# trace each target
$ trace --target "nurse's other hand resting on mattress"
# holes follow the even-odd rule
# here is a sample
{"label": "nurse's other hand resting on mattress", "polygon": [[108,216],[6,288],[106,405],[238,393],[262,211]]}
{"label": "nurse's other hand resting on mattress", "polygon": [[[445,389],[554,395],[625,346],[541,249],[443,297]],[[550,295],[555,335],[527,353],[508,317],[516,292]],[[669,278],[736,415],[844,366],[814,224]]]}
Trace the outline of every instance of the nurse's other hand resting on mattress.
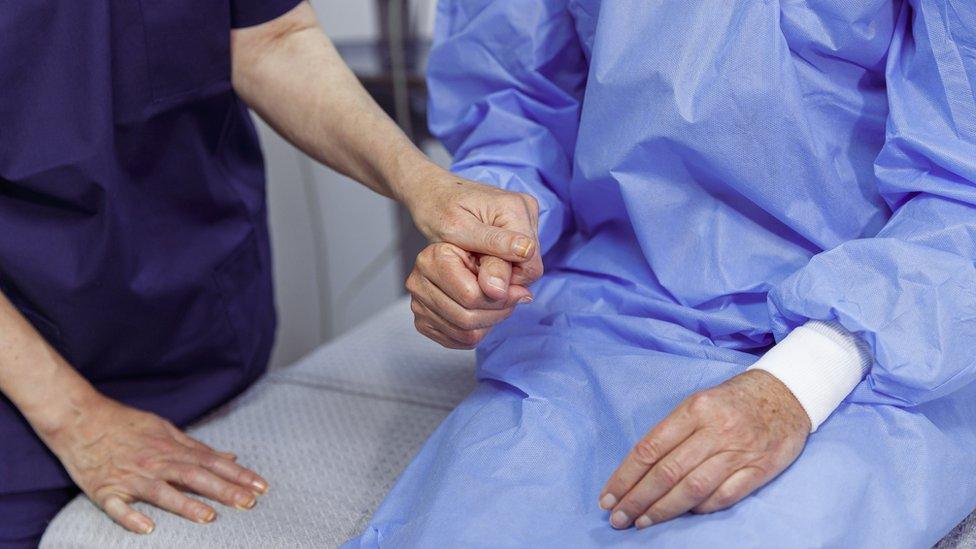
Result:
{"label": "nurse's other hand resting on mattress", "polygon": [[209,523],[218,516],[212,507],[185,494],[181,490],[201,495],[230,507],[246,510],[255,506],[258,495],[267,491],[268,483],[254,472],[238,464],[235,455],[217,451],[183,433],[169,422],[159,416],[131,408],[93,392],[83,407],[77,408],[62,427],[41,435],[85,494],[119,524],[134,532],[149,533],[155,527],[150,519],[130,506],[133,501],[143,501],[198,523]]}
{"label": "nurse's other hand resting on mattress", "polygon": [[771,374],[761,370],[750,370],[715,387],[690,396],[637,443],[608,481],[600,495],[599,506],[609,511],[611,525],[616,528],[626,528],[632,525],[642,528],[674,518],[687,512],[708,513],[730,507],[780,474],[800,455],[811,429],[810,419],[804,409],[786,386]]}

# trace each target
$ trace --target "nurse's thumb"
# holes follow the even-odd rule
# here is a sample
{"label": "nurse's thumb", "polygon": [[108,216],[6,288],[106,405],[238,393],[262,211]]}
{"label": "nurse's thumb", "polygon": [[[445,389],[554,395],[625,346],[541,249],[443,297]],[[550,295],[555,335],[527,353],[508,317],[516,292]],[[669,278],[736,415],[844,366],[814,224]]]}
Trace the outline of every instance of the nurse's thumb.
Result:
{"label": "nurse's thumb", "polygon": [[512,268],[511,263],[500,258],[488,255],[483,255],[479,258],[478,279],[479,285],[485,295],[493,301],[500,301],[504,300],[508,297]]}
{"label": "nurse's thumb", "polygon": [[480,223],[474,223],[445,240],[469,252],[491,256],[510,262],[520,263],[532,258],[536,252],[536,246],[535,239],[519,232]]}

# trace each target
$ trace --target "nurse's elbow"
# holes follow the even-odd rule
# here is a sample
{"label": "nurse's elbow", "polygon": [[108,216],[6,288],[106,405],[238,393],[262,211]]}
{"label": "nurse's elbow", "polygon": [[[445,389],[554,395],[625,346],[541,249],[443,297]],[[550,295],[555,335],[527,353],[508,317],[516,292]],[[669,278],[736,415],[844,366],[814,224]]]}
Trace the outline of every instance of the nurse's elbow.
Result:
{"label": "nurse's elbow", "polygon": [[321,33],[315,12],[308,2],[301,2],[296,7],[275,19],[258,25],[232,30],[231,37],[232,84],[236,92],[247,100],[248,96],[261,87],[264,79],[275,78],[275,69],[283,64],[276,61],[276,56],[282,54],[289,55],[288,42],[296,35],[310,30]]}

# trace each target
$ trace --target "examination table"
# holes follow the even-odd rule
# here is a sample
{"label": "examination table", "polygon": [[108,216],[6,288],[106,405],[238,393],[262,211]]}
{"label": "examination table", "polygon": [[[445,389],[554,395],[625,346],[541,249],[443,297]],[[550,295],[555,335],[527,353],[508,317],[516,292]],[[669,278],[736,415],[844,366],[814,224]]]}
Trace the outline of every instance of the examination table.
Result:
{"label": "examination table", "polygon": [[[414,332],[408,300],[403,300],[344,336],[289,367],[272,371],[237,399],[205,418],[190,430],[193,435],[217,448],[233,450],[242,462],[267,478],[272,487],[252,511],[240,511],[216,505],[220,517],[213,523],[201,526],[143,504],[136,505],[157,522],[156,532],[147,536],[132,535],[116,525],[81,495],[58,514],[43,536],[41,548],[151,547],[156,548],[219,548],[335,547],[360,532],[397,477],[436,426],[473,388],[474,353],[445,350]],[[976,548],[976,512],[940,542],[939,547]]]}

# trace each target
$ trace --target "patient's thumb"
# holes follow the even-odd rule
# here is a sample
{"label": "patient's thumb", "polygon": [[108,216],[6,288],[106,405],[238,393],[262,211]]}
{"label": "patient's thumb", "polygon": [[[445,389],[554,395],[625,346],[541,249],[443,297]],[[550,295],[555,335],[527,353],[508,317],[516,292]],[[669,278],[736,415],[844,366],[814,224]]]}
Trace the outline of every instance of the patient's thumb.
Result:
{"label": "patient's thumb", "polygon": [[494,256],[485,255],[480,257],[479,262],[478,277],[479,285],[486,296],[493,301],[498,301],[505,300],[509,295],[510,282],[512,270],[512,266],[509,262]]}

